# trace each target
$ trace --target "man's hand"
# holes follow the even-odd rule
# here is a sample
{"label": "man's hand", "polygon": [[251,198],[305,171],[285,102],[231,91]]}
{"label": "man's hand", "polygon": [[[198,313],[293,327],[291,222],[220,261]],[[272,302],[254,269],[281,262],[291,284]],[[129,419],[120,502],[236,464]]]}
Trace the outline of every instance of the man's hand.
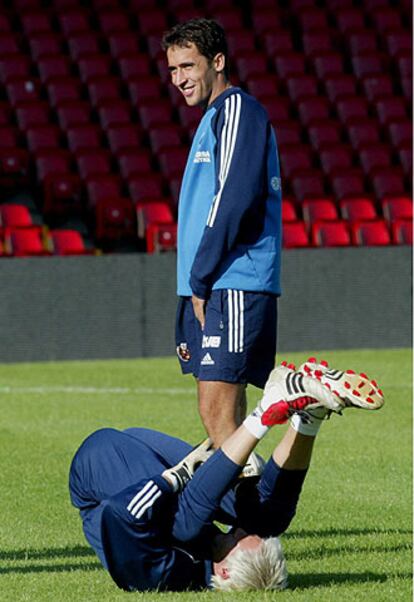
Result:
{"label": "man's hand", "polygon": [[206,300],[202,299],[198,297],[193,294],[192,297],[192,301],[194,312],[195,315],[200,324],[202,330],[204,330],[205,320]]}

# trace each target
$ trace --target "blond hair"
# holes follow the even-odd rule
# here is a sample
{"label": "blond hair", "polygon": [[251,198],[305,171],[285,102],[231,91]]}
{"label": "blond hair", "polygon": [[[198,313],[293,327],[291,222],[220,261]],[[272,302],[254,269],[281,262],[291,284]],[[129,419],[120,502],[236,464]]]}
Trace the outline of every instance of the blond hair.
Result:
{"label": "blond hair", "polygon": [[213,575],[212,580],[212,588],[221,591],[244,590],[281,590],[287,587],[287,568],[281,544],[277,537],[265,538],[259,548],[252,550],[239,550],[228,557],[228,565],[229,577],[226,579],[219,575]]}

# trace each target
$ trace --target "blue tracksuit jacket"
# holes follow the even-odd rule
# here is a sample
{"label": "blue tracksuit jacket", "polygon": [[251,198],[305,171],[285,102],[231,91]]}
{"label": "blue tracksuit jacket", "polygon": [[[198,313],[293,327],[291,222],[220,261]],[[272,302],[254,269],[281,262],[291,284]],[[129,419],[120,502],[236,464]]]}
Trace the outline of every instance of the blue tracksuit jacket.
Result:
{"label": "blue tracksuit jacket", "polygon": [[265,110],[255,99],[236,86],[225,91],[208,107],[195,134],[183,178],[179,202],[178,227],[178,242],[177,291],[180,296],[196,295],[206,300],[213,289],[232,289],[280,294],[281,208],[281,186],[279,165],[275,135]]}
{"label": "blue tracksuit jacket", "polygon": [[219,450],[199,469],[181,494],[174,493],[169,485],[160,475],[165,469],[174,465],[191,450],[191,446],[183,441],[149,429],[133,428],[122,431],[106,428],[95,432],[86,439],[77,451],[70,468],[69,485],[72,502],[80,511],[85,537],[118,586],[128,591],[201,589],[209,586],[212,572],[211,542],[218,529],[212,524],[215,519],[229,525],[240,526],[249,533],[256,533],[262,536],[277,535],[286,529],[295,512],[297,501],[306,471],[285,471],[269,460],[258,485],[254,479],[247,479],[233,491],[232,486],[241,469]]}

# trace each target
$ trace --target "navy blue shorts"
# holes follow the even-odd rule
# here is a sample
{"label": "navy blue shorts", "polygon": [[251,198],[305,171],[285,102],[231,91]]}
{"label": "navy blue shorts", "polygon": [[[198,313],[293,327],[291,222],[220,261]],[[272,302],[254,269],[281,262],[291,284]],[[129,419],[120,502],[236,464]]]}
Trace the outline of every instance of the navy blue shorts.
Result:
{"label": "navy blue shorts", "polygon": [[220,381],[243,384],[248,383],[263,388],[275,363],[277,326],[277,299],[276,295],[227,289],[213,291],[206,307],[206,316],[204,332],[195,317],[191,297],[180,297],[177,310],[176,327],[176,338],[177,354],[184,374],[192,373],[200,381]]}

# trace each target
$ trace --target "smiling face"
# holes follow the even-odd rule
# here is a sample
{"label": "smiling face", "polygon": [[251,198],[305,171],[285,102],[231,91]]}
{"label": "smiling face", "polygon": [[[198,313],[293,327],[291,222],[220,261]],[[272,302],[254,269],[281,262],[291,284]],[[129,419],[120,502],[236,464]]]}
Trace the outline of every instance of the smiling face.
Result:
{"label": "smiling face", "polygon": [[180,90],[189,106],[207,106],[213,102],[217,96],[223,92],[229,85],[224,75],[224,67],[225,59],[223,54],[219,53],[210,61],[203,55],[199,51],[197,47],[193,42],[183,47],[174,45],[167,49],[167,55],[168,65],[171,76],[172,83]]}

